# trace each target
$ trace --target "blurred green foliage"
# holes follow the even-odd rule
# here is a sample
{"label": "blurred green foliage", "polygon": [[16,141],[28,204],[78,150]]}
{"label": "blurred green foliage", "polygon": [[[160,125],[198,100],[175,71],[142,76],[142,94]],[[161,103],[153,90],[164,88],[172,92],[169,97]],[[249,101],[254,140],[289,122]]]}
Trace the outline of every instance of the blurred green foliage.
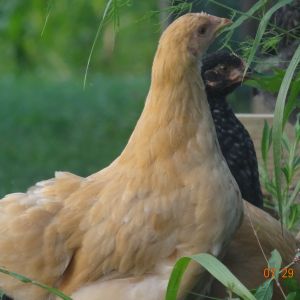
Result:
{"label": "blurred green foliage", "polygon": [[[86,65],[89,52],[106,3],[105,0],[93,0],[89,1],[79,0],[73,1],[69,0],[61,1],[50,0],[46,1],[33,0],[29,1],[12,0],[8,1],[1,0],[0,5],[0,49],[2,61],[0,68],[0,74],[11,72],[35,71],[46,76],[52,75],[66,77],[72,77],[76,74],[82,76]],[[106,23],[98,41],[91,63],[91,71],[127,73],[143,73],[150,68],[156,45],[155,41],[160,35],[159,14],[152,14],[145,17],[148,11],[157,10],[157,1],[136,1],[133,7],[129,3],[120,7],[120,21],[122,25],[119,32],[115,34],[113,22]]]}
{"label": "blurred green foliage", "polygon": [[53,177],[56,170],[65,170],[84,176],[103,168],[119,154],[126,142],[142,108],[148,87],[150,70],[153,56],[160,33],[159,14],[152,14],[146,17],[146,13],[157,8],[156,1],[140,1],[135,3],[133,10],[131,6],[122,6],[120,20],[122,25],[116,35],[113,22],[106,23],[97,42],[89,71],[87,88],[83,90],[82,82],[89,52],[107,0],[102,0],[30,1],[13,0],[0,2],[0,51],[1,55],[0,74],[0,197],[12,191],[23,191],[37,181]]}
{"label": "blurred green foliage", "polygon": [[0,197],[7,193],[15,191],[24,191],[38,180],[52,178],[56,170],[69,171],[82,176],[86,176],[103,168],[117,156],[124,146],[135,124],[142,107],[148,86],[149,79],[145,77],[136,78],[127,76],[125,79],[119,76],[96,76],[90,79],[89,89],[83,91],[81,81],[68,80],[59,82],[41,80],[37,81],[35,77],[26,76],[18,78],[12,77],[1,78],[0,85],[1,94],[0,125],[1,146],[0,151]]}

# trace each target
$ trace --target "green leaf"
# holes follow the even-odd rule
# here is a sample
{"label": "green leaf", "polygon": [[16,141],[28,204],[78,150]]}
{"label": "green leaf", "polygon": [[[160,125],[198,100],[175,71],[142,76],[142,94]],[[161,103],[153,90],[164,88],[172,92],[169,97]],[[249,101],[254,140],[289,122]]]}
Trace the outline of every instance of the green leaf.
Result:
{"label": "green leaf", "polygon": [[291,178],[291,173],[289,168],[286,164],[285,166],[281,168],[282,171],[285,177],[286,183],[289,184],[290,184]]}
{"label": "green leaf", "polygon": [[[251,77],[251,79],[244,82],[246,86],[247,85],[273,94],[277,94],[279,90],[282,81],[286,71],[278,68],[273,68],[273,74],[269,74],[267,75],[258,73],[254,73]],[[298,72],[291,84],[289,94],[286,103],[284,113],[284,119],[283,124],[285,124],[293,110],[299,105],[300,83],[300,72]]]}
{"label": "green leaf", "polygon": [[275,184],[271,181],[272,182],[267,182],[265,187],[267,191],[271,194],[273,195],[271,196],[276,196],[276,188]]}
{"label": "green leaf", "polygon": [[258,300],[270,300],[272,299],[273,291],[273,282],[275,282],[271,279],[270,279],[266,281],[256,290],[255,297]]}
{"label": "green leaf", "polygon": [[262,135],[261,146],[261,150],[262,156],[264,163],[267,163],[268,154],[271,144],[272,140],[271,129],[268,124],[266,120],[264,122],[264,126]]}
{"label": "green leaf", "polygon": [[271,252],[271,256],[268,262],[269,268],[271,268],[275,269],[275,278],[278,279],[280,270],[281,269],[282,259],[280,254],[276,249]]}
{"label": "green leaf", "polygon": [[289,199],[289,203],[293,203],[296,199],[297,196],[300,191],[300,181],[298,181],[298,182],[294,189],[292,194]]}
{"label": "green leaf", "polygon": [[254,296],[250,292],[228,269],[225,265],[221,263],[218,259],[211,255],[206,253],[199,254],[180,258],[176,263],[172,271],[169,281],[166,294],[166,300],[176,300],[181,280],[186,269],[190,261],[192,260],[198,263],[203,267],[225,286],[234,293],[240,297],[245,300],[255,300]]}
{"label": "green leaf", "polygon": [[286,133],[284,132],[283,131],[282,138],[282,144],[289,153],[290,150],[290,142],[288,137]]}
{"label": "green leaf", "polygon": [[64,300],[72,300],[72,299],[57,289],[54,288],[39,282],[31,279],[23,275],[13,272],[9,271],[2,267],[0,268],[0,272],[12,277],[22,282],[27,284],[31,284],[47,290],[54,295],[58,296],[59,297]]}
{"label": "green leaf", "polygon": [[[297,120],[294,127],[295,131],[295,137],[297,142],[299,142],[300,140],[300,112],[297,116]],[[300,84],[299,85],[300,87]]]}
{"label": "green leaf", "polygon": [[269,37],[263,42],[262,47],[262,53],[266,53],[270,51],[276,51],[278,46],[278,45],[282,39],[283,38],[283,34],[279,34],[274,36]]}
{"label": "green leaf", "polygon": [[296,172],[300,166],[300,157],[298,156],[293,158],[293,164],[292,162],[293,168],[295,171]]}
{"label": "green leaf", "polygon": [[288,99],[286,103],[284,114],[284,125],[288,119],[290,115],[297,105],[297,102],[299,106],[299,99],[298,99],[300,92],[300,72],[298,72],[293,81],[291,85],[290,91]]}
{"label": "green leaf", "polygon": [[274,68],[273,70],[273,74],[269,75],[271,74],[265,75],[266,74],[255,73],[251,76],[251,80],[244,81],[246,85],[254,87],[258,89],[266,91],[273,94],[278,93],[280,86],[281,83],[284,76],[285,72],[284,70]]}
{"label": "green leaf", "polygon": [[293,57],[288,67],[281,85],[277,98],[274,115],[272,141],[273,139],[273,150],[274,170],[276,186],[277,198],[278,200],[279,214],[282,221],[282,201],[283,201],[281,189],[281,155],[282,157],[281,148],[282,135],[283,121],[283,117],[284,111],[285,101],[292,79],[297,66],[300,60],[300,45],[299,45],[293,56]]}
{"label": "green leaf", "polygon": [[282,283],[283,287],[290,292],[296,292],[300,293],[300,282],[299,282],[294,278],[286,278]]}
{"label": "green leaf", "polygon": [[[290,292],[286,298],[286,300],[297,300],[300,294],[297,293],[298,292],[292,292],[291,294]],[[297,297],[297,294],[298,294],[298,297]]]}
{"label": "green leaf", "polygon": [[279,1],[268,10],[262,18],[259,25],[254,41],[252,48],[247,60],[245,69],[244,74],[246,74],[248,68],[252,62],[254,58],[256,52],[259,46],[262,39],[264,33],[271,17],[277,10],[286,5],[291,3],[294,0],[282,0],[280,1]]}
{"label": "green leaf", "polygon": [[288,223],[287,225],[288,229],[292,229],[299,221],[300,217],[300,204],[293,204],[290,206],[289,213]]}

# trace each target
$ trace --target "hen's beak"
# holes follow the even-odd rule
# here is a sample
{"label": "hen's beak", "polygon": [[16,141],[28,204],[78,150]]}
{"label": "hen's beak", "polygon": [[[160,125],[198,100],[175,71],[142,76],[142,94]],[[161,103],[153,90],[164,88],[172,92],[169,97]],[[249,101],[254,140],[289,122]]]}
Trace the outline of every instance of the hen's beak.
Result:
{"label": "hen's beak", "polygon": [[230,19],[224,18],[218,18],[217,22],[216,23],[215,35],[217,35],[221,32],[223,28],[232,24],[233,23]]}
{"label": "hen's beak", "polygon": [[244,74],[245,70],[245,64],[244,64],[238,68],[233,68],[229,74],[228,79],[233,83],[240,83],[244,81],[252,78],[252,74],[253,74],[251,69],[249,68],[247,69],[246,74]]}

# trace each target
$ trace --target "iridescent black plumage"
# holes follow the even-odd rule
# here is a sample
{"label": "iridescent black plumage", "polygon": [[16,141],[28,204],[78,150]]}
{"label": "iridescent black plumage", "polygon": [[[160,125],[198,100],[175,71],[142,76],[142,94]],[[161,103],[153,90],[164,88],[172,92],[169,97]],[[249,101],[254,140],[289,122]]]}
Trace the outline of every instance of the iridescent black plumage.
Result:
{"label": "iridescent black plumage", "polygon": [[206,88],[208,100],[215,125],[218,139],[222,153],[226,160],[232,174],[236,180],[240,189],[243,198],[253,204],[259,207],[263,207],[263,202],[261,189],[259,179],[258,167],[255,149],[251,138],[247,130],[237,118],[226,100],[226,96],[239,86],[243,80],[244,64],[240,58],[227,52],[221,51],[209,55],[203,60],[202,71],[202,75]]}

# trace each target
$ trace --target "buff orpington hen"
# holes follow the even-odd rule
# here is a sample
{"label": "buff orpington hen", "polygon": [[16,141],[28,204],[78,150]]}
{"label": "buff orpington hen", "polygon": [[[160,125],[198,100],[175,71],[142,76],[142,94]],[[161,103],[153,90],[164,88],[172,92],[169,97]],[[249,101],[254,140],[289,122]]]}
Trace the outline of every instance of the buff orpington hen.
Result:
{"label": "buff orpington hen", "polygon": [[[220,29],[230,23],[230,20],[201,13],[191,13],[183,16],[172,23],[161,36],[152,69],[151,85],[142,114],[125,148],[118,158],[106,168],[86,178],[63,172],[56,173],[55,178],[38,183],[25,193],[10,194],[0,201],[0,265],[8,269],[62,290],[76,300],[98,300],[102,299],[117,300],[155,300],[164,299],[169,275],[176,260],[181,256],[204,252],[221,255],[242,221],[243,207],[239,190],[220,151],[199,70],[199,60]],[[0,275],[0,288],[15,300],[35,300],[54,299],[44,290],[29,284],[24,284],[6,275]],[[197,264],[190,266],[180,289],[180,299],[184,296],[203,272]]]}

